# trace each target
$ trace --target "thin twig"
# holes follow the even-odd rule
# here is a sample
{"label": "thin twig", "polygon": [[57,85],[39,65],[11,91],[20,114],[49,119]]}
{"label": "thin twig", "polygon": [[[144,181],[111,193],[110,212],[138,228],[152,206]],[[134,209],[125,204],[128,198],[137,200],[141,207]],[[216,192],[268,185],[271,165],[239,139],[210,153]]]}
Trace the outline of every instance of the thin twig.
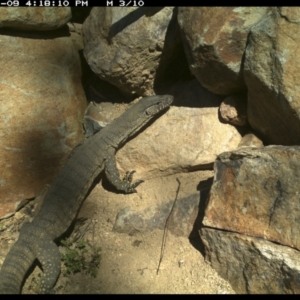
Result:
{"label": "thin twig", "polygon": [[96,223],[94,220],[93,225],[93,236],[92,241],[93,239],[93,244],[94,246],[94,242],[95,230]]}
{"label": "thin twig", "polygon": [[92,222],[92,220],[89,220],[91,221],[87,224],[85,224],[85,226],[82,230],[78,229],[78,231],[74,238],[73,239],[72,243],[73,243],[82,238],[86,233],[90,227],[90,225]]}
{"label": "thin twig", "polygon": [[164,229],[162,244],[161,249],[161,253],[159,263],[157,269],[157,276],[158,274],[160,269],[160,265],[162,261],[164,253],[165,246],[166,242],[167,232],[169,220],[173,212],[178,195],[181,183],[180,182],[178,178],[176,178],[176,179],[178,183],[178,187],[176,193],[175,199],[173,203],[172,207],[168,216],[166,220],[165,226]]}

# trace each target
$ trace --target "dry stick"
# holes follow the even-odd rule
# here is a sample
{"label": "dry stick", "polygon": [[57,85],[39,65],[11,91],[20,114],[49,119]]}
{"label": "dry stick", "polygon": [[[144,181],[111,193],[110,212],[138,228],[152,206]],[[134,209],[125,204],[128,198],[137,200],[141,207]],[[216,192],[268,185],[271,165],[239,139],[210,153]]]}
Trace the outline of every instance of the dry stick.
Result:
{"label": "dry stick", "polygon": [[162,261],[165,247],[167,234],[168,225],[170,217],[171,216],[174,209],[175,205],[178,195],[181,183],[180,182],[178,178],[176,178],[176,179],[178,183],[178,187],[176,193],[175,199],[173,203],[172,207],[168,216],[166,220],[165,226],[164,229],[162,244],[161,249],[161,253],[159,263],[157,269],[157,275],[158,275],[160,267],[160,265]]}
{"label": "dry stick", "polygon": [[84,236],[90,227],[90,225],[92,221],[90,221],[85,227],[82,231],[79,230],[76,235],[73,239],[72,243],[76,242],[78,240]]}

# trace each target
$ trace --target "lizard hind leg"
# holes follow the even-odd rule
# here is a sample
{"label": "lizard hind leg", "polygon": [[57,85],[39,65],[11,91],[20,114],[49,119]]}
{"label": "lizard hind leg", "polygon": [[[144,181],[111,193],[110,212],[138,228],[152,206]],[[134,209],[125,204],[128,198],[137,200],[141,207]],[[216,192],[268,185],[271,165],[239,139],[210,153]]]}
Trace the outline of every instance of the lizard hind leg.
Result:
{"label": "lizard hind leg", "polygon": [[53,288],[55,284],[60,273],[61,265],[60,253],[58,248],[56,244],[49,238],[44,238],[39,240],[35,246],[36,248],[37,258],[40,262],[42,266],[43,270],[43,275],[40,286],[40,293],[45,294],[53,293]]}
{"label": "lizard hind leg", "polygon": [[135,187],[136,187],[140,184],[144,182],[143,180],[140,180],[136,181],[134,184],[130,184],[132,183],[133,173],[137,172],[134,170],[132,171],[127,171],[122,181],[128,184],[127,193],[131,193],[136,192]]}
{"label": "lizard hind leg", "polygon": [[116,166],[115,156],[115,152],[113,148],[107,151],[105,163],[105,174],[110,183],[114,185],[116,189],[125,193],[132,193],[136,192],[135,188],[141,183],[143,182],[143,180],[139,180],[131,185],[132,177],[132,176],[135,171],[127,172],[122,181],[120,178],[119,172]]}

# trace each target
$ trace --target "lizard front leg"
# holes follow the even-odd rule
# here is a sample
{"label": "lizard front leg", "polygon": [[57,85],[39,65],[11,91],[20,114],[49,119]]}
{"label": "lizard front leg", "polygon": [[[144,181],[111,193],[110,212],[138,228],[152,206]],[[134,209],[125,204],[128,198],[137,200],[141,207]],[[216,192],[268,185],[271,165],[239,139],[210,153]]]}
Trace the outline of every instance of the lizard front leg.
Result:
{"label": "lizard front leg", "polygon": [[108,149],[105,161],[105,173],[107,178],[110,182],[112,184],[116,187],[116,189],[125,193],[132,193],[136,192],[135,188],[141,183],[143,182],[143,180],[139,180],[133,184],[131,184],[132,178],[132,174],[136,171],[127,172],[122,181],[120,178],[119,172],[116,166],[115,155],[115,149],[113,148],[109,148],[111,149]]}

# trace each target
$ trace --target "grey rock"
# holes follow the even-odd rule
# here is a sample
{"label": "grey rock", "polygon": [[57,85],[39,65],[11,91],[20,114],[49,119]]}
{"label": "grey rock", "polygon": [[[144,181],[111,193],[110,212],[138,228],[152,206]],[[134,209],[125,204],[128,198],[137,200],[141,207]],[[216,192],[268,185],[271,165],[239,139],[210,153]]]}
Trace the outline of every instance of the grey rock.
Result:
{"label": "grey rock", "polygon": [[220,276],[229,281],[233,289],[238,293],[250,293],[256,294],[260,293],[267,294],[300,294],[300,252],[289,247],[278,245],[268,241],[232,232],[228,232],[207,228],[202,228],[200,234],[205,246],[206,259],[211,265],[218,272]]}
{"label": "grey rock", "polygon": [[215,173],[214,181],[210,194],[203,222],[205,226],[236,232],[251,236],[258,237],[300,250],[300,208],[299,204],[300,184],[300,146],[268,146],[263,148],[243,148],[230,152],[221,153],[216,160],[214,169]]}
{"label": "grey rock", "polygon": [[196,193],[189,196],[177,200],[171,214],[172,205],[173,207],[174,199],[163,204],[155,206],[150,206],[142,211],[137,212],[132,210],[130,207],[126,207],[119,212],[116,219],[113,230],[117,232],[121,232],[131,234],[137,232],[150,231],[156,229],[164,229],[167,220],[170,214],[168,222],[168,230],[175,235],[188,237],[191,232],[198,213],[198,209],[200,197],[199,193]]}

